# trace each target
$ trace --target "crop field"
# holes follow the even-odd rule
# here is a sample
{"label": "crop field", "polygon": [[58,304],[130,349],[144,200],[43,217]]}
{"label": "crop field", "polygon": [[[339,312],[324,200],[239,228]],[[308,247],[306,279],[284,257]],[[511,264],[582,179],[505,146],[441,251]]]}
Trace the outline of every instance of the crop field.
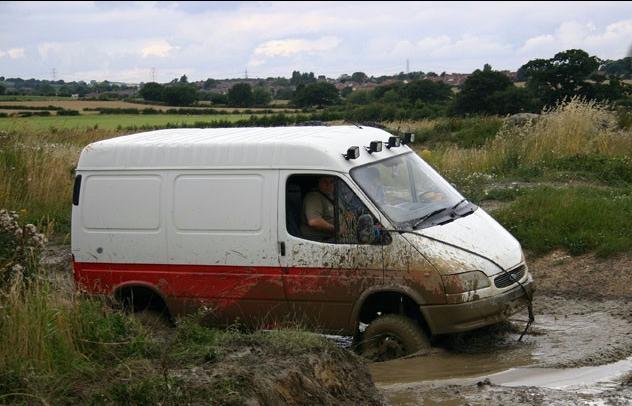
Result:
{"label": "crop field", "polygon": [[[69,110],[76,110],[81,112],[81,114],[98,114],[98,111],[90,111],[85,109],[109,108],[110,109],[141,109],[150,108],[161,111],[182,108],[178,106],[160,105],[156,104],[136,103],[121,101],[74,100],[67,98],[24,96],[10,96],[10,98],[0,98],[0,112],[8,112],[1,106],[23,106],[26,108],[35,108],[39,107],[43,110],[50,106],[58,107]],[[207,109],[211,108],[219,111],[234,112],[238,112],[246,110],[251,111],[260,111],[274,109],[286,110],[286,106],[277,104],[269,108],[249,108],[217,107],[210,104],[201,102],[199,106],[195,107],[186,107],[186,109]]]}
{"label": "crop field", "polygon": [[252,115],[246,114],[199,115],[188,116],[184,115],[124,115],[120,114],[106,115],[93,115],[65,116],[61,117],[55,116],[44,117],[0,118],[0,131],[38,131],[52,128],[57,129],[108,129],[113,130],[134,127],[140,128],[145,126],[156,127],[173,127],[226,120],[232,122],[247,119]]}

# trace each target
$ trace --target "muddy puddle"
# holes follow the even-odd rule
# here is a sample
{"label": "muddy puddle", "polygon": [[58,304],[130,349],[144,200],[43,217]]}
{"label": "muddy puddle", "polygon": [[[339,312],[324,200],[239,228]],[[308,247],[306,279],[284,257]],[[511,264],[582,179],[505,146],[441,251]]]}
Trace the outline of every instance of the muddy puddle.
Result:
{"label": "muddy puddle", "polygon": [[629,317],[631,306],[618,300],[588,301],[546,297],[540,297],[535,305],[536,321],[522,341],[517,342],[526,321],[526,315],[519,314],[510,323],[444,339],[436,343],[432,352],[426,356],[372,364],[370,368],[374,381],[392,405],[529,404],[556,404],[563,405],[586,404],[624,405],[632,404],[632,388],[621,385],[621,380],[632,372],[632,321]]}

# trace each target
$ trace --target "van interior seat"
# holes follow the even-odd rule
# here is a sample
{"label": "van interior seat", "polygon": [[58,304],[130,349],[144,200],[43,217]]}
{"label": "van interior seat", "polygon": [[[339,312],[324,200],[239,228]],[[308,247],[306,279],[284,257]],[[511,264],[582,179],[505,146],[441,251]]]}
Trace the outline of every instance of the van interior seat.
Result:
{"label": "van interior seat", "polygon": [[302,237],[300,228],[302,211],[302,193],[301,188],[298,184],[288,183],[286,191],[286,224],[287,230],[290,234],[298,237]]}

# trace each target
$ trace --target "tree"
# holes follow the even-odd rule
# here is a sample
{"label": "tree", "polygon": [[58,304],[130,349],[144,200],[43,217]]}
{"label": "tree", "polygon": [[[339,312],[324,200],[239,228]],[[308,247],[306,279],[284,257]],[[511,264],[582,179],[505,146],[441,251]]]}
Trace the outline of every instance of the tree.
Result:
{"label": "tree", "polygon": [[259,106],[267,106],[271,102],[272,98],[271,94],[264,86],[258,86],[254,88],[252,95],[253,99],[254,105]]}
{"label": "tree", "polygon": [[454,109],[457,114],[479,113],[486,114],[499,114],[495,111],[495,107],[490,101],[490,96],[495,92],[499,92],[507,89],[513,87],[511,80],[504,74],[500,72],[492,70],[491,66],[486,64],[483,70],[477,70],[465,80],[462,90],[458,95],[455,101]]}
{"label": "tree", "polygon": [[368,76],[363,72],[354,72],[351,76],[351,81],[358,83],[364,83],[368,78]]}
{"label": "tree", "polygon": [[228,104],[228,99],[227,95],[216,93],[210,93],[210,100],[212,104],[224,105]]}
{"label": "tree", "polygon": [[346,100],[348,104],[359,105],[366,105],[372,102],[373,100],[372,96],[372,92],[365,90],[359,90],[352,93],[348,96]]}
{"label": "tree", "polygon": [[403,93],[404,95],[412,104],[419,100],[428,103],[440,103],[448,101],[452,96],[451,87],[443,82],[434,82],[430,80],[415,80],[404,86]]}
{"label": "tree", "polygon": [[216,87],[218,82],[217,80],[210,78],[208,78],[203,84],[203,89],[208,90]]}
{"label": "tree", "polygon": [[340,91],[340,95],[344,98],[346,98],[350,96],[353,92],[353,88],[349,86],[346,87],[345,87]]}
{"label": "tree", "polygon": [[600,64],[599,59],[579,49],[572,49],[556,54],[552,59],[537,59],[530,61],[522,67],[527,80],[527,87],[546,104],[553,104],[560,100],[577,95],[587,96],[588,85],[586,81],[592,73],[596,71]]}
{"label": "tree", "polygon": [[5,86],[1,85],[0,86],[0,95],[4,95],[6,90]]}
{"label": "tree", "polygon": [[163,101],[170,105],[181,106],[187,106],[192,104],[196,101],[198,97],[196,88],[192,85],[185,83],[177,83],[179,84],[170,85],[165,87],[163,93]]}
{"label": "tree", "polygon": [[619,60],[612,61],[610,60],[604,61],[602,67],[600,67],[600,71],[602,71],[609,75],[613,75],[619,77],[623,79],[628,79],[632,78],[632,57],[628,56]]}
{"label": "tree", "polygon": [[334,85],[326,82],[317,82],[319,83],[314,83],[303,86],[297,87],[293,101],[296,106],[303,107],[317,106],[320,107],[333,104],[339,101],[339,96],[338,91]]}
{"label": "tree", "polygon": [[179,80],[180,83],[188,83],[188,79],[186,75],[182,75],[180,79]]}
{"label": "tree", "polygon": [[317,80],[313,72],[307,73],[306,72],[301,74],[301,72],[299,71],[293,71],[292,76],[290,80],[290,84],[294,86],[305,85],[312,83],[315,83]]}
{"label": "tree", "polygon": [[251,86],[246,83],[239,83],[234,85],[229,89],[228,94],[228,103],[230,106],[241,107],[249,107],[253,105],[254,101]]}
{"label": "tree", "polygon": [[274,94],[274,99],[279,100],[288,100],[292,99],[294,93],[291,88],[287,87],[282,87],[277,89],[275,95]]}
{"label": "tree", "polygon": [[147,101],[163,101],[163,95],[164,87],[158,83],[154,82],[150,82],[145,84],[144,84],[142,88],[140,89],[139,93],[142,98]]}
{"label": "tree", "polygon": [[530,112],[534,113],[540,111],[540,100],[532,94],[529,89],[510,86],[503,90],[493,92],[486,100],[488,107],[490,113],[501,115],[506,115],[524,112]]}

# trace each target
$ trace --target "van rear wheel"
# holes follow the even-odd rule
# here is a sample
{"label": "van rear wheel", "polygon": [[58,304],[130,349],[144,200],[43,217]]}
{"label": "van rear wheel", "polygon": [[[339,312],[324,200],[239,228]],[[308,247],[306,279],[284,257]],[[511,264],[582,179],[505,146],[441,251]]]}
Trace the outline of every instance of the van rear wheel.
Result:
{"label": "van rear wheel", "polygon": [[360,347],[360,354],[364,357],[377,362],[390,360],[402,357],[416,353],[422,354],[430,349],[430,342],[418,324],[413,320],[407,317],[396,314],[387,314],[371,322],[364,332]]}

